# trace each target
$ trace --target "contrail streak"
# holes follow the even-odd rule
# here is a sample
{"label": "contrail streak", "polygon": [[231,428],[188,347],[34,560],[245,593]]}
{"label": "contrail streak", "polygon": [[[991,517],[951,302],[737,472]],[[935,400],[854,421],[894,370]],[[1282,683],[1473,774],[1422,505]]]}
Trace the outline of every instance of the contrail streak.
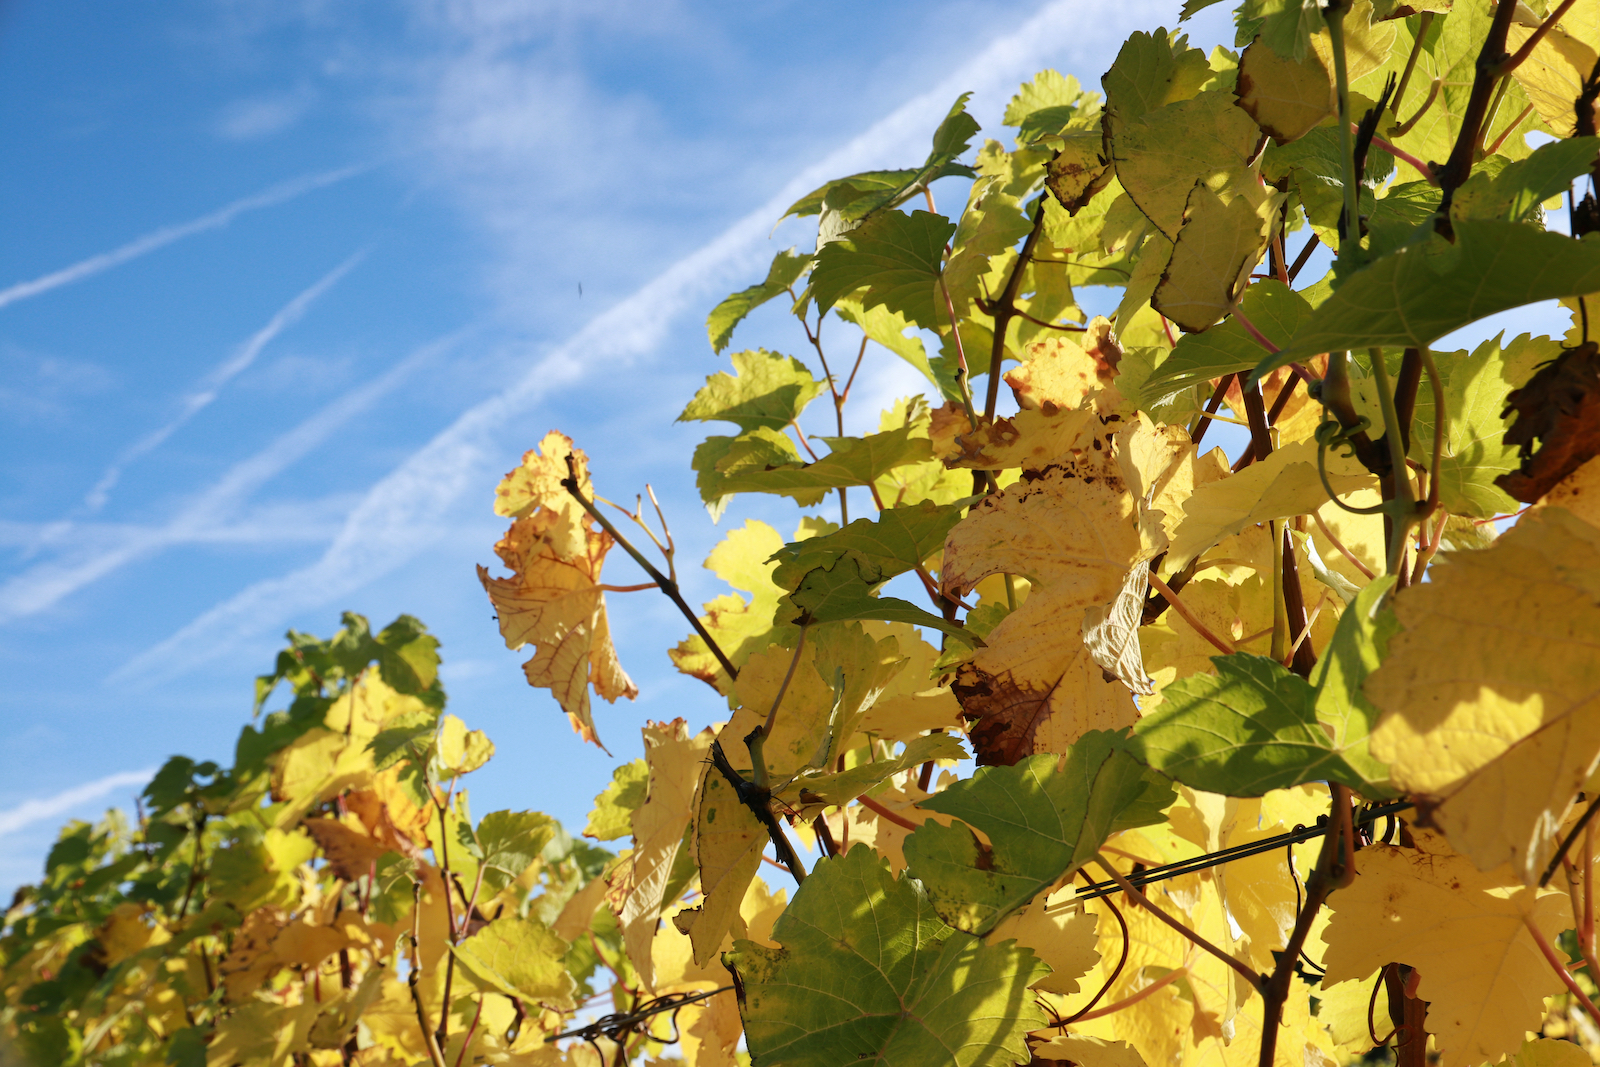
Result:
{"label": "contrail streak", "polygon": [[155,773],[154,768],[113,774],[66,790],[46,798],[27,801],[10,809],[0,810],[0,836],[8,835],[35,823],[57,817],[124,786],[146,784]]}
{"label": "contrail streak", "polygon": [[108,680],[146,684],[177,676],[305,611],[344,597],[397,568],[440,539],[447,526],[439,521],[466,493],[490,484],[500,453],[496,439],[549,394],[603,368],[615,369],[654,350],[677,315],[716,294],[738,276],[765,267],[771,221],[795,199],[828,178],[880,164],[893,153],[919,159],[929,133],[957,93],[971,89],[987,107],[1001,103],[1018,77],[1030,74],[1066,41],[1077,50],[1114,46],[1128,26],[1165,10],[1156,3],[1130,0],[1119,7],[1115,18],[1098,17],[1078,0],[1056,0],[1043,6],[1015,32],[997,38],[935,88],[901,106],[800,174],[767,202],[605,312],[539,360],[503,392],[475,405],[371,488],[319,561],[299,570],[249,586],[118,668]]}
{"label": "contrail streak", "polygon": [[299,321],[312,304],[347,274],[366,255],[363,251],[356,253],[292,299],[227,359],[201,380],[197,389],[184,398],[181,412],[166,424],[137,441],[120,455],[86,496],[85,504],[92,512],[102,508],[128,465],[157,448],[188,421],[215,400],[222,388],[231,380],[252,365],[261,352],[285,329]]}
{"label": "contrail streak", "polygon": [[0,308],[91,277],[191,235],[225,226],[241,214],[282,203],[314,190],[334,184],[369,169],[371,164],[362,164],[304,177],[280,184],[257,194],[237,200],[209,214],[185,223],[160,228],[115,249],[90,257],[70,266],[32,280],[18,283],[0,291]]}

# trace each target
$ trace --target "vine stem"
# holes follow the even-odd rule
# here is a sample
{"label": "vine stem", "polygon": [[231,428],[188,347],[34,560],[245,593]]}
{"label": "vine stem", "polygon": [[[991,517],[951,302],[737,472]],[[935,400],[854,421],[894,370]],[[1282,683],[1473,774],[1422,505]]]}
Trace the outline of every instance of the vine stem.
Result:
{"label": "vine stem", "polygon": [[429,1060],[434,1067],[447,1067],[443,1054],[435,1038],[433,1030],[428,1024],[426,1012],[420,995],[420,983],[423,969],[420,956],[419,926],[422,884],[420,880],[413,882],[413,919],[410,937],[412,944],[412,964],[408,980],[409,989]]}
{"label": "vine stem", "polygon": [[[1014,265],[1000,300],[994,311],[994,337],[986,391],[984,414],[987,419],[993,419],[998,401],[999,385],[1002,375],[1005,340],[1010,321],[1017,313],[1015,302],[1021,291],[1025,271],[1044,228],[1048,195],[1040,195],[1032,226]],[[956,329],[952,307],[952,329]]]}
{"label": "vine stem", "polygon": [[1574,4],[1576,0],[1563,0],[1536,29],[1516,52],[1495,66],[1493,73],[1498,77],[1505,77],[1527,60],[1535,48]]}
{"label": "vine stem", "polygon": [[1499,68],[1507,59],[1505,48],[1517,5],[1508,2],[1496,5],[1488,33],[1475,64],[1475,76],[1466,106],[1463,110],[1461,126],[1449,157],[1439,174],[1439,184],[1443,191],[1435,227],[1443,236],[1454,237],[1450,219],[1454,193],[1470,176],[1491,96],[1501,76]]}
{"label": "vine stem", "polygon": [[1600,1012],[1578,984],[1566,966],[1559,958],[1548,940],[1531,919],[1524,917],[1523,923],[1535,941],[1544,957],[1568,990],[1581,1005],[1593,1020],[1600,1024]]}
{"label": "vine stem", "polygon": [[1391,520],[1388,536],[1386,573],[1400,575],[1410,528],[1416,517],[1409,471],[1406,465],[1403,433],[1382,348],[1371,348],[1369,352],[1385,425],[1385,439],[1390,456],[1393,497],[1385,507]]}
{"label": "vine stem", "polygon": [[919,825],[893,811],[870,797],[864,795],[858,798],[862,806],[894,824],[908,830],[917,830]]}
{"label": "vine stem", "polygon": [[1096,1010],[1089,1011],[1074,1017],[1070,1022],[1083,1022],[1109,1015],[1138,1003],[1181,978],[1187,977],[1189,970],[1185,967],[1179,967],[1137,992],[1128,997]]}
{"label": "vine stem", "polygon": [[1318,512],[1314,510],[1311,514],[1313,519],[1324,536],[1339,552],[1369,580],[1373,580],[1376,576],[1369,567],[1354,554],[1331,530]]}
{"label": "vine stem", "polygon": [[1347,787],[1330,783],[1332,818],[1314,869],[1305,886],[1305,898],[1285,949],[1276,957],[1278,961],[1273,971],[1260,986],[1265,1001],[1259,1067],[1274,1067],[1277,1040],[1283,1012],[1295,974],[1295,967],[1320,909],[1327,898],[1353,871],[1347,861],[1348,855],[1353,854],[1353,830],[1350,817],[1350,792]]}
{"label": "vine stem", "polygon": [[1225,654],[1233,654],[1238,650],[1230,643],[1216,635],[1198,619],[1188,607],[1182,603],[1177,594],[1169,585],[1152,571],[1149,576],[1149,582],[1174,610],[1202,637]]}
{"label": "vine stem", "polygon": [[1359,248],[1359,176],[1355,172],[1353,130],[1349,109],[1349,83],[1344,34],[1344,20],[1350,5],[1349,0],[1328,4],[1325,14],[1334,64],[1336,99],[1339,124],[1339,143],[1343,190],[1344,212],[1339,229],[1340,241],[1339,255],[1343,257],[1354,248]]}
{"label": "vine stem", "polygon": [[1159,908],[1138,888],[1133,885],[1107,858],[1097,852],[1095,861],[1122,889],[1125,894],[1143,907],[1159,920],[1173,929],[1199,948],[1209,953],[1226,964],[1242,976],[1254,990],[1260,991],[1263,977],[1251,968]]}
{"label": "vine stem", "polygon": [[736,680],[739,673],[696,614],[683,599],[676,582],[661,573],[600,511],[579,489],[574,461],[569,453],[567,457],[568,477],[561,480],[561,485],[615,540],[655,581],[657,586],[678,608],[691,624],[732,680]]}

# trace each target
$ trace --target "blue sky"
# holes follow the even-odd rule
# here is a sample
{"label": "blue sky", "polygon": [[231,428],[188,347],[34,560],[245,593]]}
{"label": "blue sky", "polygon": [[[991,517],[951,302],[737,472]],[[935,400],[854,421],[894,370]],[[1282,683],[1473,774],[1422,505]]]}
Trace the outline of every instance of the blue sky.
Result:
{"label": "blue sky", "polygon": [[[791,511],[737,506],[714,528],[697,502],[687,458],[702,434],[671,421],[704,377],[726,365],[706,345],[703,315],[724,294],[758,279],[774,251],[809,240],[804,224],[771,225],[788,202],[830,176],[921,161],[931,129],[960,91],[991,132],[1015,84],[1050,65],[1095,85],[1126,33],[1176,21],[1177,0],[922,2],[619,0],[177,0],[107,5],[78,0],[0,2],[0,233],[0,647],[0,885],[32,879],[60,821],[129,803],[143,776],[173,752],[228,760],[252,692],[289,626],[326,635],[346,608],[384,624],[403,610],[421,617],[441,639],[452,710],[496,740],[498,756],[474,781],[474,809],[537,808],[579,825],[615,761],[576,740],[547,693],[528,690],[473,574],[504,527],[490,509],[495,481],[551,427],[568,431],[589,454],[600,491],[622,501],[652,482],[669,512],[691,601],[724,591],[697,563],[732,522],[768,513],[792,529]],[[597,709],[599,729],[619,759],[636,755],[640,723],[682,715],[697,727],[718,718],[721,703],[707,687],[674,674],[664,653],[687,629],[662,597],[641,593],[610,598],[623,663],[643,690],[638,702]],[[857,427],[875,426],[877,407],[917,387],[894,357],[875,351],[853,402]],[[757,314],[737,342],[795,350],[776,312]],[[1197,44],[1232,40],[1220,6],[1191,26]],[[637,581],[620,555],[607,580]]]}

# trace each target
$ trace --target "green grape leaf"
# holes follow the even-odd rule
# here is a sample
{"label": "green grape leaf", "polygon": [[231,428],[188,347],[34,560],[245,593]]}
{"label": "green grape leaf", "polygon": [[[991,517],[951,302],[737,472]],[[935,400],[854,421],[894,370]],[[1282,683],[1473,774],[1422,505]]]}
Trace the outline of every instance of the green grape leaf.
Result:
{"label": "green grape leaf", "polygon": [[1259,206],[1243,193],[1226,202],[1202,182],[1196,182],[1190,192],[1170,259],[1151,297],[1151,306],[1189,333],[1202,333],[1231,311],[1234,303],[1249,281],[1249,275],[1265,248],[1277,198],[1264,198]]}
{"label": "green grape leaf", "polygon": [[577,987],[564,965],[568,944],[538,920],[507,915],[493,920],[472,936],[449,948],[470,981],[482,991],[499,993],[509,997],[570,1008]]}
{"label": "green grape leaf", "polygon": [[[1395,183],[1365,211],[1368,232],[1367,249],[1374,257],[1385,255],[1407,244],[1416,236],[1426,237],[1425,233],[1419,235],[1419,228],[1431,222],[1439,207],[1440,193],[1436,187],[1425,181]],[[1336,225],[1336,210],[1328,225]]]}
{"label": "green grape leaf", "polygon": [[845,296],[836,301],[833,310],[839,317],[858,326],[869,339],[894,353],[920,372],[932,383],[936,384],[922,340],[917,335],[907,336],[905,331],[915,325],[902,315],[880,304],[868,309],[854,296]]}
{"label": "green grape leaf", "polygon": [[964,110],[971,93],[963,93],[955,102],[935,132],[931,152],[920,169],[866,172],[826,183],[792,205],[783,216],[821,214],[819,248],[875,213],[899,207],[939,178],[953,176],[971,178],[976,174],[971,168],[955,160],[969,148],[971,138],[979,131],[979,124]]}
{"label": "green grape leaf", "polygon": [[1111,67],[1101,79],[1106,93],[1106,109],[1122,122],[1131,123],[1148,113],[1195,96],[1210,79],[1213,73],[1204,51],[1187,46],[1187,38],[1179,37],[1174,41],[1163,28],[1154,33],[1134,32],[1124,43]]}
{"label": "green grape leaf", "polygon": [[987,835],[987,847],[964,825],[925,822],[904,841],[909,872],[921,881],[944,922],[977,935],[985,933],[1044,889],[1090,860],[1112,832],[1161,822],[1174,796],[1165,778],[1138,762],[1129,752],[1127,736],[1115,731],[1090,731],[1069,748],[1064,759],[1053,752],[1030,756],[1011,766],[981,766],[971,778],[951,785],[918,805],[954,817]]}
{"label": "green grape leaf", "polygon": [[1185,21],[1200,11],[1217,3],[1220,0],[1185,0],[1180,13],[1180,21]]}
{"label": "green grape leaf", "polygon": [[873,591],[886,579],[875,566],[851,552],[830,566],[816,568],[804,574],[785,601],[791,607],[787,614],[781,605],[777,617],[793,624],[876,620],[890,622],[904,622],[937,629],[971,646],[981,645],[982,641],[958,623],[932,614],[902,599],[874,596]]}
{"label": "green grape leaf", "polygon": [[780,253],[774,258],[764,281],[728,296],[715,307],[707,318],[708,338],[715,352],[720,353],[728,346],[735,328],[752,310],[788,290],[801,276],[812,261],[812,255],[796,253],[792,248]]}
{"label": "green grape leaf", "polygon": [[[1252,369],[1260,361],[1264,348],[1235,320],[1229,320],[1202,333],[1184,335],[1141,387],[1141,395],[1147,398],[1160,398],[1228,374]],[[1281,346],[1287,343],[1312,310],[1304,296],[1274,279],[1257,282],[1246,290],[1239,306],[1244,316],[1268,339]]]}
{"label": "green grape leaf", "polygon": [[613,772],[612,780],[603,792],[596,796],[595,803],[583,832],[584,836],[603,841],[615,840],[632,833],[631,821],[633,814],[645,802],[648,785],[648,769],[642,757],[618,766]]}
{"label": "green grape leaf", "polygon": [[420,621],[409,615],[401,615],[375,637],[375,655],[383,681],[398,692],[410,695],[419,695],[435,687],[439,667],[438,640],[428,633]]}
{"label": "green grape leaf", "polygon": [[[833,488],[870,485],[894,467],[931,459],[931,446],[927,436],[915,437],[911,426],[861,437],[822,437],[832,451],[812,464],[747,462],[736,468],[728,461],[719,461],[722,492],[763,492],[794,496],[804,507],[816,503],[825,491]],[[766,433],[788,440],[772,431],[758,431]]]}
{"label": "green grape leaf", "polygon": [[865,172],[828,182],[804,196],[789,207],[783,217],[816,215],[820,213],[829,194],[835,190],[845,188],[867,195],[882,196],[885,202],[897,192],[913,184],[921,172],[919,168]]}
{"label": "green grape leaf", "polygon": [[1508,163],[1492,176],[1480,170],[1458,190],[1452,204],[1452,218],[1490,219],[1518,222],[1535,215],[1543,202],[1566,192],[1574,179],[1588,173],[1600,151],[1600,137],[1587,136],[1566,139],[1543,145],[1523,160]]}
{"label": "green grape leaf", "polygon": [[961,518],[968,502],[943,505],[925,501],[915,505],[884,509],[876,519],[858,519],[842,529],[829,534],[786,545],[771,558],[778,563],[772,579],[781,588],[793,590],[806,573],[818,567],[829,567],[847,554],[854,554],[874,567],[884,580],[913,569],[938,552],[948,532]]}
{"label": "green grape leaf", "polygon": [[[1439,476],[1440,502],[1449,513],[1483,519],[1519,509],[1519,505],[1495,483],[1497,478],[1520,467],[1518,448],[1503,441],[1507,422],[1502,416],[1509,393],[1529,380],[1539,365],[1557,357],[1562,350],[1558,340],[1522,334],[1507,345],[1500,334],[1480,344],[1469,356],[1465,351],[1432,354],[1443,384],[1447,420]],[[1432,390],[1426,387],[1419,389],[1410,438],[1410,458],[1431,466],[1435,417]],[[1398,370],[1398,359],[1390,358],[1391,370]]]}
{"label": "green grape leaf", "polygon": [[931,760],[964,760],[969,755],[956,737],[945,733],[933,733],[914,738],[907,742],[899,755],[862,764],[839,772],[802,777],[789,784],[782,792],[783,797],[799,804],[842,807],[894,775],[911,769]]}
{"label": "green grape leaf", "polygon": [[1230,796],[1259,797],[1270,791],[1316,781],[1335,781],[1364,792],[1370,788],[1368,779],[1349,763],[1316,717],[1316,692],[1309,683],[1269,658],[1242,653],[1211,658],[1218,673],[1190,675],[1164,687],[1162,705],[1136,723],[1130,752],[1154,768],[1192,788]]}
{"label": "green grape leaf", "polygon": [[1047,135],[1058,135],[1072,122],[1099,111],[1100,97],[1098,93],[1084,90],[1076,78],[1070,75],[1064,76],[1052,69],[1046,69],[1024,84],[1009,102],[1002,120],[1005,125],[1019,128],[1016,139],[1019,145],[1027,144]]}
{"label": "green grape leaf", "polygon": [[1362,687],[1368,675],[1375,671],[1387,654],[1388,641],[1400,630],[1392,609],[1384,601],[1397,580],[1392,576],[1381,576],[1362,589],[1340,617],[1335,633],[1310,675],[1316,718],[1331,735],[1331,744],[1364,779],[1363,794],[1369,797],[1392,795],[1387,765],[1370,754],[1369,737],[1380,711],[1365,697]]}
{"label": "green grape leaf", "polygon": [[736,373],[720,372],[707,378],[706,382],[678,417],[678,421],[723,421],[735,423],[745,433],[761,428],[781,431],[797,418],[805,408],[825,387],[800,360],[764,350],[748,350],[734,353],[731,358]]}
{"label": "green grape leaf", "polygon": [[[486,900],[507,887],[533,863],[556,836],[557,823],[550,817],[538,812],[497,811],[484,815],[475,832],[486,890]],[[640,774],[636,790],[642,803],[644,783]]]}
{"label": "green grape leaf", "polygon": [[911,878],[891,876],[884,858],[859,844],[842,857],[820,861],[771,930],[778,949],[739,939],[723,958],[737,977],[746,1038],[753,1063],[813,1067],[868,1061],[887,1067],[921,1067],[935,1063],[969,1067],[1002,1067],[1029,1059],[1024,1034],[1045,1024],[1028,986],[1049,971],[1030,950],[1009,941],[995,947],[945,926]]}
{"label": "green grape leaf", "polygon": [[860,299],[864,309],[883,305],[921,327],[934,329],[950,320],[938,292],[945,247],[957,226],[942,216],[919,210],[910,213],[887,211],[870,218],[844,236],[827,244],[818,254],[812,277],[812,290],[819,307],[826,310],[843,297],[864,289]]}
{"label": "green grape leaf", "polygon": [[1538,301],[1600,291],[1600,237],[1576,240],[1558,233],[1542,232],[1524,224],[1497,221],[1463,220],[1454,225],[1455,244],[1435,235],[1390,253],[1354,273],[1306,319],[1289,346],[1257,363],[1257,378],[1292,361],[1335,350],[1421,346],[1487,315]]}
{"label": "green grape leaf", "polygon": [[1263,43],[1283,57],[1303,60],[1309,51],[1311,36],[1324,26],[1319,0],[1246,0],[1236,14],[1242,44],[1258,34]]}
{"label": "green grape leaf", "polygon": [[736,492],[770,492],[792,496],[801,507],[816,505],[826,494],[826,487],[806,484],[804,479],[788,478],[775,481],[763,480],[768,471],[805,470],[793,441],[782,431],[761,427],[735,437],[712,436],[695,449],[691,467],[697,472],[696,483],[702,498],[715,517],[720,515],[723,499]]}
{"label": "green grape leaf", "polygon": [[1148,112],[1133,121],[1114,115],[1110,124],[1112,156],[1118,179],[1138,207],[1169,240],[1175,238],[1182,224],[1188,195],[1198,175],[1209,189],[1227,199],[1248,192],[1256,177],[1249,167],[1260,133],[1254,121],[1238,106],[1231,92],[1207,92]]}

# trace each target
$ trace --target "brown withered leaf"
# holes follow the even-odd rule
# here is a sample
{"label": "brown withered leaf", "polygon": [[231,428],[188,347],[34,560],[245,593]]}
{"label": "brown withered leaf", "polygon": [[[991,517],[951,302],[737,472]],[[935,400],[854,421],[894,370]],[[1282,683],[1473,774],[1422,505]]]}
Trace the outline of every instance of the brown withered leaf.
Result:
{"label": "brown withered leaf", "polygon": [[612,703],[621,696],[636,698],[638,690],[620,666],[610,637],[603,593],[598,584],[604,557],[614,542],[606,532],[585,526],[586,548],[576,556],[565,554],[560,547],[566,521],[559,513],[542,508],[515,522],[495,550],[513,574],[510,578],[491,578],[483,566],[478,568],[480,578],[496,610],[501,632],[507,647],[514,650],[532,642],[537,650],[523,668],[531,686],[550,689],[583,740],[599,744],[590,709],[589,689]]}
{"label": "brown withered leaf", "polygon": [[1600,455],[1600,345],[1592,340],[1541,367],[1527,384],[1509,394],[1503,417],[1515,412],[1517,418],[1504,435],[1504,442],[1518,446],[1522,459],[1521,468],[1496,478],[1496,484],[1513,498],[1526,503],[1536,502],[1566,477],[1596,455]]}
{"label": "brown withered leaf", "polygon": [[334,818],[307,819],[302,825],[322,849],[330,870],[339,878],[352,882],[370,873],[374,863],[391,849],[368,834]]}

